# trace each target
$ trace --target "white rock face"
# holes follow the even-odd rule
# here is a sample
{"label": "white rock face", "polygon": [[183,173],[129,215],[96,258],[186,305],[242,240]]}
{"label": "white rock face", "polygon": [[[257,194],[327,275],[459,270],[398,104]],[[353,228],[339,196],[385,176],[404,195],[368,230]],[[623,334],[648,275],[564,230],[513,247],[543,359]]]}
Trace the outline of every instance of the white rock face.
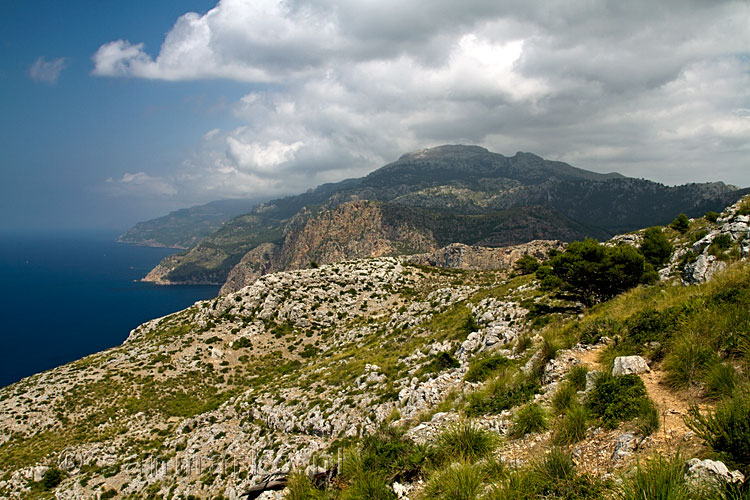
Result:
{"label": "white rock face", "polygon": [[685,475],[686,479],[692,482],[721,484],[722,483],[742,483],[746,477],[738,470],[730,471],[723,462],[706,459],[707,460],[701,460],[694,458],[687,462],[688,469]]}
{"label": "white rock face", "polygon": [[639,356],[621,356],[616,358],[615,358],[612,371],[612,375],[617,376],[632,374],[638,374],[651,371],[650,370],[645,360]]}

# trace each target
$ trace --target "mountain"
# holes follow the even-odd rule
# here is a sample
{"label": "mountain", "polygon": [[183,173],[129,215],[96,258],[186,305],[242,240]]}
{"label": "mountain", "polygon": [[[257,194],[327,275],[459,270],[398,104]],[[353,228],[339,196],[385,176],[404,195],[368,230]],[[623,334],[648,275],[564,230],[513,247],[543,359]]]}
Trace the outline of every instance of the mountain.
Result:
{"label": "mountain", "polygon": [[[506,157],[477,146],[443,146],[410,153],[364,177],[320,186],[306,193],[274,200],[230,221],[186,252],[168,257],[149,273],[145,280],[164,284],[224,284],[235,266],[243,262],[227,290],[250,283],[236,279],[237,275],[253,278],[249,268],[267,271],[304,267],[311,261],[331,262],[336,259],[408,253],[435,249],[452,242],[499,246],[539,239],[575,239],[587,236],[602,239],[616,233],[668,222],[681,211],[693,216],[723,208],[743,192],[722,183],[692,184],[671,187],[645,180],[628,178],[616,173],[599,174],[527,153]],[[368,200],[376,205],[361,214],[377,214],[384,224],[377,238],[385,243],[376,247],[358,245],[361,224],[379,227],[377,221],[356,222],[355,210],[348,210],[350,216],[337,219],[342,223],[355,225],[336,227],[340,235],[350,235],[349,242],[338,239],[335,246],[318,245],[305,254],[295,242],[308,223],[325,226],[340,204]],[[419,243],[401,241],[407,227],[413,236],[419,235]],[[288,258],[289,252],[297,252],[298,258]],[[255,254],[260,254],[261,260],[252,261]],[[261,250],[247,254],[262,244]]]}
{"label": "mountain", "polygon": [[138,223],[118,238],[119,242],[146,246],[165,247],[184,249],[191,248],[199,241],[215,232],[225,222],[237,216],[248,212],[265,199],[234,200],[221,200],[174,211],[165,216]]}
{"label": "mountain", "polygon": [[[121,345],[0,388],[0,498],[119,499],[368,498],[401,499],[509,498],[580,499],[620,498],[627,487],[631,498],[654,498],[646,488],[661,477],[684,498],[744,498],[750,464],[746,449],[750,411],[747,337],[750,294],[750,197],[718,214],[689,221],[682,232],[664,227],[657,233],[675,247],[661,272],[662,282],[634,288],[588,309],[565,291],[545,286],[549,261],[536,273],[517,275],[511,271],[525,254],[543,260],[560,247],[554,242],[538,242],[500,250],[457,245],[423,256],[382,257],[266,274],[247,287],[138,326]],[[640,245],[645,230],[614,238],[609,244]],[[259,492],[272,484],[281,491]],[[700,426],[708,411],[710,426]],[[374,201],[362,209],[377,210]]]}

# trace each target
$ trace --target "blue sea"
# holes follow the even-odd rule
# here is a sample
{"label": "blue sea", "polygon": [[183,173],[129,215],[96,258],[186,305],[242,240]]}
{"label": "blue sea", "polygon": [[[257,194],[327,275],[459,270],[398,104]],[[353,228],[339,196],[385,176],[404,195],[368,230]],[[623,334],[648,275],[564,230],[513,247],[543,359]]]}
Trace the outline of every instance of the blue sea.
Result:
{"label": "blue sea", "polygon": [[122,343],[133,328],[150,319],[168,314],[192,305],[195,301],[215,297],[220,289],[215,286],[158,286],[137,281],[164,257],[176,251],[171,249],[151,248],[115,243],[115,233],[35,234],[0,234],[0,386],[4,386],[28,376]]}

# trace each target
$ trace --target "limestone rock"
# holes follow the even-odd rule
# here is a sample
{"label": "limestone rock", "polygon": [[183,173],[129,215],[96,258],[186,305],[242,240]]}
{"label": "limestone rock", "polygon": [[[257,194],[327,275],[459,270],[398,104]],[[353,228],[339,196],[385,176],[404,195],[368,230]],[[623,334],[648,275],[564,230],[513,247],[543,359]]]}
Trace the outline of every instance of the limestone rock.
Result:
{"label": "limestone rock", "polygon": [[641,356],[620,356],[615,358],[612,370],[612,375],[617,376],[631,374],[638,374],[651,371],[650,370],[647,363]]}
{"label": "limestone rock", "polygon": [[702,460],[694,458],[687,462],[688,469],[685,475],[686,479],[692,482],[701,483],[711,483],[715,484],[728,483],[742,483],[746,477],[738,470],[730,471],[723,462],[708,459]]}

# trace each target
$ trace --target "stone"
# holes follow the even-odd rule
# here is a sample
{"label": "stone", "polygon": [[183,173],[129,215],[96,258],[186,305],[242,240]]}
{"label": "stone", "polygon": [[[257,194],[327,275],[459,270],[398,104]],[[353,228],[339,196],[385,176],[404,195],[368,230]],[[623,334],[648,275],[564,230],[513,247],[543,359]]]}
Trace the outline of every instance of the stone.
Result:
{"label": "stone", "polygon": [[612,375],[617,376],[632,374],[638,374],[651,371],[650,370],[645,360],[640,356],[620,356],[615,358],[612,370]]}
{"label": "stone", "polygon": [[586,382],[584,392],[588,393],[595,387],[596,381],[601,374],[598,370],[592,370],[586,373]]}
{"label": "stone", "polygon": [[687,462],[688,471],[684,474],[687,481],[698,483],[711,483],[715,484],[730,483],[740,483],[744,482],[745,477],[739,470],[730,471],[723,462],[708,459],[702,460],[694,458]]}
{"label": "stone", "polygon": [[708,281],[717,271],[724,268],[726,264],[723,262],[717,260],[715,256],[702,254],[698,256],[696,261],[685,266],[684,281],[689,284],[696,284]]}
{"label": "stone", "polygon": [[636,435],[628,432],[619,436],[615,444],[614,450],[611,458],[616,461],[625,458],[633,453],[636,449],[638,445],[638,439]]}

